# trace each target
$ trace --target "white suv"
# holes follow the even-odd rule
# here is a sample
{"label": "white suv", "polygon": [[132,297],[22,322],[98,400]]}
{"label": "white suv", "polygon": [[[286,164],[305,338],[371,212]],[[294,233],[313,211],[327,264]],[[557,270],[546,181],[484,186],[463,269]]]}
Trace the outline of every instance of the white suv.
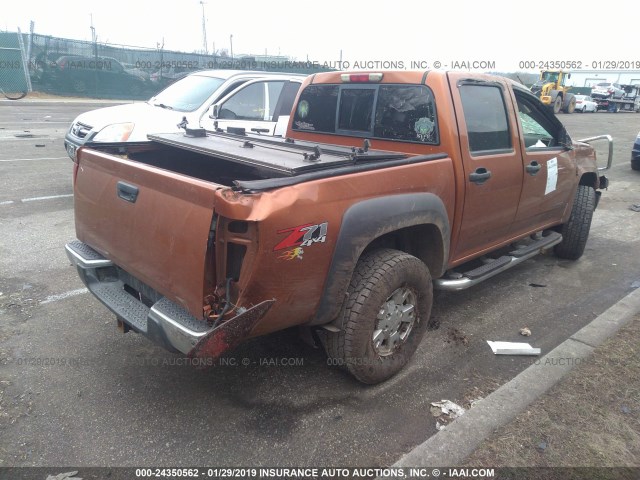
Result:
{"label": "white suv", "polygon": [[622,98],[625,96],[625,92],[622,88],[620,84],[609,82],[602,82],[592,86],[591,98]]}
{"label": "white suv", "polygon": [[[185,117],[189,128],[205,128],[211,130],[215,128],[240,127],[270,135],[281,135],[285,133],[290,112],[298,90],[306,75],[266,72],[223,70],[210,70],[195,72],[174,83],[147,101],[102,108],[83,113],[74,120],[65,137],[64,145],[69,156],[74,160],[77,148],[88,142],[102,142],[111,143],[148,141],[147,133],[167,133],[179,131],[178,125]],[[214,118],[214,104],[219,118]]]}

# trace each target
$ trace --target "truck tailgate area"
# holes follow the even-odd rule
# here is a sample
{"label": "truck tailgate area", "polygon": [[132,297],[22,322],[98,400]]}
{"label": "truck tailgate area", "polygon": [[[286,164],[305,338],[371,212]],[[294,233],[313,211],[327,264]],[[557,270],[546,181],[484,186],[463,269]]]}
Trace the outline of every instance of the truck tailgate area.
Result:
{"label": "truck tailgate area", "polygon": [[75,218],[77,238],[133,276],[185,308],[195,318],[203,318],[203,295],[205,288],[205,276],[207,247],[212,225],[215,192],[219,185],[97,151],[84,149],[79,156],[79,167],[75,182]]}

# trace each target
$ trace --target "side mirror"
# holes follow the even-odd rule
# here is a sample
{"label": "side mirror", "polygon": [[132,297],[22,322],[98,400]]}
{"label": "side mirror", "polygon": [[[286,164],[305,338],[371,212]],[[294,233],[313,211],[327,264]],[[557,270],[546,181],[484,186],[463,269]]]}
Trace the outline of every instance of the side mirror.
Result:
{"label": "side mirror", "polygon": [[209,118],[213,119],[217,119],[219,115],[219,111],[220,107],[218,104],[214,104],[211,109],[211,114],[210,112]]}

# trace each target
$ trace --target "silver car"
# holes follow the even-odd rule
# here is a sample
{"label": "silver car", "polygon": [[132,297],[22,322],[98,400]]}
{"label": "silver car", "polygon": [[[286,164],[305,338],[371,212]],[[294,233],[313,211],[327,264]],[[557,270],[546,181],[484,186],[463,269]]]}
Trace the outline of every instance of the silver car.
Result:
{"label": "silver car", "polygon": [[600,82],[592,87],[591,98],[624,98],[625,93],[620,84],[616,83],[608,82]]}

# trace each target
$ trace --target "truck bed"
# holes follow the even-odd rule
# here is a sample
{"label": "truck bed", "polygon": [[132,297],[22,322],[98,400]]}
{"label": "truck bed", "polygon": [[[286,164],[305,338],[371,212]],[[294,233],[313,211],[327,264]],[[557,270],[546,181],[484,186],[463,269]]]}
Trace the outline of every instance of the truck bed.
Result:
{"label": "truck bed", "polygon": [[181,132],[148,135],[150,142],[122,144],[88,143],[84,148],[102,151],[115,155],[122,159],[130,160],[220,185],[247,191],[262,191],[303,182],[312,179],[323,178],[444,158],[446,154],[417,155],[369,149],[364,145],[358,148],[308,142],[283,138],[268,138],[250,134],[242,135],[207,131],[205,136],[193,136]]}
{"label": "truck bed", "polygon": [[359,161],[387,160],[406,157],[406,155],[391,152],[373,151],[362,152],[346,147],[319,145],[307,142],[297,142],[285,139],[270,139],[254,136],[209,132],[203,137],[191,136],[177,131],[177,133],[154,134],[147,136],[151,141],[188,151],[247,166],[254,167],[265,172],[265,175],[282,176],[292,176],[304,173],[354,164]]}

